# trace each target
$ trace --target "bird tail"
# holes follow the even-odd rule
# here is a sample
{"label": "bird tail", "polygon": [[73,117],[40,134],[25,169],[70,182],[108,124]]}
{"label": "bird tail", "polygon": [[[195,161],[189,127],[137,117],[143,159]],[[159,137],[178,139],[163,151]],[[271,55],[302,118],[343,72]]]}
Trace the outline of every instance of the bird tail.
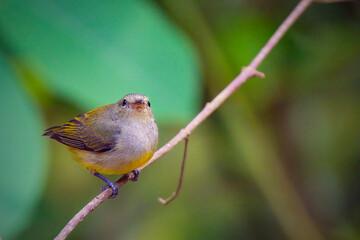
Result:
{"label": "bird tail", "polygon": [[52,137],[55,133],[54,129],[55,130],[58,129],[62,126],[53,126],[55,127],[51,127],[47,129],[46,129],[42,135],[43,136],[47,136]]}

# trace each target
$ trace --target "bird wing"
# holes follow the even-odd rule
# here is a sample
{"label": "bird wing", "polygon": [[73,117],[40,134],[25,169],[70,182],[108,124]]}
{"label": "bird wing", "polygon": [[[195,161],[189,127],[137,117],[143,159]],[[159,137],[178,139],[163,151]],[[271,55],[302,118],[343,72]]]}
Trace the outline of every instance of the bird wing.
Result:
{"label": "bird wing", "polygon": [[[99,152],[103,152],[108,151],[114,148],[115,144],[115,136],[120,133],[120,129],[117,133],[111,125],[109,125],[109,119],[106,119],[106,114],[102,114],[102,108],[106,108],[108,106],[104,106],[87,113],[77,116],[62,126],[58,126],[52,127],[48,129],[44,132],[43,136],[48,136],[66,145],[83,150]],[[101,119],[104,121],[99,121]],[[100,115],[102,118],[99,118]]]}

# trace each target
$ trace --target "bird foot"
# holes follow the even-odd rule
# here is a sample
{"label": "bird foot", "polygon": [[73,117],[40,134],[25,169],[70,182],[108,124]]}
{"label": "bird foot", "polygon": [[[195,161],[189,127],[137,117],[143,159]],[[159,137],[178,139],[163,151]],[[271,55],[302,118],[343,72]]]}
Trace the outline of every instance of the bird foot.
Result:
{"label": "bird foot", "polygon": [[116,198],[117,194],[118,196],[118,189],[112,181],[111,183],[113,184],[109,184],[101,187],[101,191],[103,191],[107,189],[107,188],[111,188],[113,192],[111,196],[109,198],[111,199]]}
{"label": "bird foot", "polygon": [[134,175],[130,178],[128,179],[133,182],[134,182],[138,181],[138,178],[140,173],[138,169],[133,170],[131,173]]}
{"label": "bird foot", "polygon": [[100,189],[103,191],[107,189],[107,188],[111,188],[113,191],[112,195],[108,198],[112,199],[117,197],[116,196],[118,195],[118,189],[112,181],[106,178],[100,174],[96,172],[95,172],[91,174],[99,178],[104,181],[107,185],[104,186]]}

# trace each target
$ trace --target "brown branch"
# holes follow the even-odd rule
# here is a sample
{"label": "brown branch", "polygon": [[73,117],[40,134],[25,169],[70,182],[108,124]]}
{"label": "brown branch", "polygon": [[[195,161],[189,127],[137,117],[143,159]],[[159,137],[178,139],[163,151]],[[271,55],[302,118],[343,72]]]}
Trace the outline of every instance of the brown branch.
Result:
{"label": "brown branch", "polygon": [[180,191],[182,185],[184,172],[186,159],[187,155],[187,151],[188,145],[189,137],[187,137],[183,140],[185,140],[185,143],[183,156],[182,163],[179,180],[177,188],[175,192],[173,192],[172,196],[171,196],[168,198],[166,200],[160,197],[159,196],[158,201],[164,205],[166,205],[175,199],[178,195]]}
{"label": "brown branch", "polygon": [[334,3],[341,2],[354,1],[352,0],[313,0],[313,2],[326,3]]}
{"label": "brown branch", "polygon": [[[66,238],[78,224],[80,222],[91,212],[98,206],[112,195],[112,189],[108,188],[102,192],[97,196],[93,199],[76,214],[66,225],[62,230],[54,239],[57,240],[61,240],[66,239]],[[124,175],[115,183],[118,188],[120,188],[127,183],[130,177],[126,175]]]}
{"label": "brown branch", "polygon": [[[197,126],[203,122],[210,115],[228,98],[248,79],[255,76],[264,77],[263,73],[257,71],[256,69],[293,24],[304,11],[311,4],[312,0],[301,0],[295,8],[280,26],[250,64],[248,67],[244,67],[239,75],[225,88],[210,102],[206,104],[204,108],[191,122],[166,144],[157,151],[147,164],[141,167],[138,171],[141,171],[168,152],[181,141],[187,138]],[[58,240],[66,238],[77,225],[80,222],[91,212],[112,194],[112,190],[109,188],[102,192],[96,197],[93,199],[70,220],[55,239]],[[132,178],[131,174],[121,177],[115,184],[119,189],[127,183],[130,178]]]}

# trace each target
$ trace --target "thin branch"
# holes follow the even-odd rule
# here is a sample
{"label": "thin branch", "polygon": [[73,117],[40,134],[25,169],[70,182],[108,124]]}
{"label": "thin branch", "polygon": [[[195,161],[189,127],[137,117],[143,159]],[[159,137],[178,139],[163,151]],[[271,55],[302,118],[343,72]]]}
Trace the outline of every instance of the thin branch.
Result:
{"label": "thin branch", "polygon": [[[312,0],[301,0],[299,3],[290,14],[279,27],[276,31],[261,50],[253,60],[250,64],[249,67],[256,69],[265,58],[279,41],[293,24],[312,2]],[[237,77],[238,79],[241,75],[241,74]],[[235,78],[235,80],[233,82],[237,80]]]}
{"label": "thin branch", "polygon": [[332,3],[343,2],[354,1],[352,0],[313,0],[313,2],[326,3]]}
{"label": "thin branch", "polygon": [[[112,189],[108,188],[102,192],[97,196],[93,199],[74,216],[54,239],[57,240],[61,240],[66,239],[66,238],[78,224],[80,222],[91,212],[98,206],[112,195]],[[118,188],[120,188],[124,185],[129,181],[129,177],[126,175],[124,175],[115,183]]]}
{"label": "thin branch", "polygon": [[166,205],[175,199],[178,195],[180,191],[182,185],[184,172],[186,159],[187,155],[187,151],[188,145],[189,137],[184,138],[185,142],[183,157],[181,169],[178,185],[176,191],[168,198],[166,200],[160,197],[159,196],[158,201],[164,205]]}
{"label": "thin branch", "polygon": [[[187,138],[198,125],[199,125],[207,118],[228,98],[247,80],[252,77],[257,76],[263,77],[265,75],[257,71],[256,69],[293,24],[304,11],[311,4],[312,0],[301,0],[295,8],[280,26],[250,64],[248,67],[243,68],[240,74],[209,103],[207,103],[203,110],[182,130],[166,144],[157,151],[155,153],[148,163],[140,168],[139,171],[141,171],[148,166],[171,150],[181,141]],[[80,222],[91,212],[112,194],[112,190],[108,188],[93,199],[70,220],[65,226],[55,239],[60,240],[65,239],[77,225]],[[119,189],[128,182],[128,180],[132,177],[131,174],[122,176],[115,184]]]}

